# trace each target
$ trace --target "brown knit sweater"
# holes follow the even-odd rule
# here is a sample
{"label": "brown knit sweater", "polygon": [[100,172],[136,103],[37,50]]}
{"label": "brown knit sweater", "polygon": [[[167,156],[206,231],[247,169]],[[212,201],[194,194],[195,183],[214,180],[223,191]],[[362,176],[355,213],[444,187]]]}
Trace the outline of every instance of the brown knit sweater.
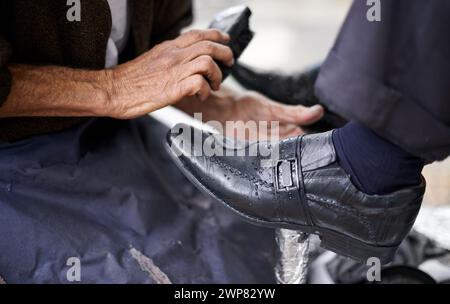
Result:
{"label": "brown knit sweater", "polygon": [[[7,98],[13,80],[8,69],[8,63],[39,65],[54,65],[85,69],[104,69],[106,48],[111,29],[111,14],[107,0],[81,0],[81,8],[82,16],[80,22],[69,22],[66,17],[68,7],[65,0],[0,0],[0,106]],[[179,32],[181,28],[188,25],[192,20],[192,7],[191,0],[130,0],[132,39],[130,39],[121,59],[122,62],[133,58],[148,50],[154,45],[164,40],[174,38]],[[75,125],[81,122],[84,118],[59,118],[31,117],[29,118],[14,118],[0,119],[0,141],[13,141],[39,134],[58,131]]]}

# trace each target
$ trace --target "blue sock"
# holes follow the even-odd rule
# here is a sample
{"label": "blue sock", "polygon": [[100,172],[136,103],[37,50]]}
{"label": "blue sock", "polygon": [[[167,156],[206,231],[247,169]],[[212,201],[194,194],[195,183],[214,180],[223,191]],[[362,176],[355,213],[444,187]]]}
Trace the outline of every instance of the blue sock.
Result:
{"label": "blue sock", "polygon": [[379,136],[368,128],[357,122],[350,122],[345,126],[334,131],[333,136],[333,141],[336,151],[339,163],[344,170],[349,174],[352,181],[359,190],[371,195],[376,194],[381,195],[390,193],[406,187],[417,185],[421,183],[421,174],[424,164],[424,160],[411,155],[400,148]]}

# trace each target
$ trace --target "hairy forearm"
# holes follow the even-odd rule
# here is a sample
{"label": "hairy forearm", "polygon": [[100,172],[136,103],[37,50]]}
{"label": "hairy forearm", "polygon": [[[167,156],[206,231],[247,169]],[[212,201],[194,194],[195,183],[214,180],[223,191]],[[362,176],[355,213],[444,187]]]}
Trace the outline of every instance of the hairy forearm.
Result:
{"label": "hairy forearm", "polygon": [[175,39],[161,43],[135,59],[111,69],[96,71],[87,71],[62,67],[43,67],[15,64],[7,66],[12,74],[12,89],[7,99],[0,107],[0,117],[35,116],[106,116],[121,119],[130,119],[145,115],[166,106],[175,104],[187,96],[197,95],[206,100],[211,90],[218,89],[221,81],[221,74],[215,60],[231,66],[234,60],[232,50],[224,45],[231,37],[213,29],[202,31],[192,31],[181,35]]}
{"label": "hairy forearm", "polygon": [[47,67],[41,67],[15,64],[8,67],[11,72],[13,81],[10,94],[5,102],[0,108],[0,117],[47,116],[75,117],[80,116],[86,117],[93,116],[105,116],[107,107],[111,99],[112,84],[111,71],[107,70],[95,71],[90,71],[51,66]]}

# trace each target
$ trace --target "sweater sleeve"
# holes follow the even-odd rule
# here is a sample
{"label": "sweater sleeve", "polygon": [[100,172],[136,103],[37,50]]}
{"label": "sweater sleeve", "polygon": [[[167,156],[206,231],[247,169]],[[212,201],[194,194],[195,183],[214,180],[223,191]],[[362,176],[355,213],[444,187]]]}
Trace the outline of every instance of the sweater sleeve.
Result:
{"label": "sweater sleeve", "polygon": [[11,57],[11,48],[9,43],[0,35],[0,107],[6,100],[10,92],[12,82],[11,79],[11,74],[7,67],[9,61]]}
{"label": "sweater sleeve", "polygon": [[172,0],[170,1],[161,1],[160,7],[155,7],[155,11],[154,22],[152,32],[152,44],[156,44],[162,41],[176,38],[180,33],[182,29],[192,24],[193,18],[193,5],[191,0]]}
{"label": "sweater sleeve", "polygon": [[0,106],[5,102],[10,92],[12,82],[11,78],[11,74],[7,66],[11,58],[12,52],[12,48],[6,37],[7,30],[8,24],[10,17],[8,13],[10,10],[11,1],[0,1]]}

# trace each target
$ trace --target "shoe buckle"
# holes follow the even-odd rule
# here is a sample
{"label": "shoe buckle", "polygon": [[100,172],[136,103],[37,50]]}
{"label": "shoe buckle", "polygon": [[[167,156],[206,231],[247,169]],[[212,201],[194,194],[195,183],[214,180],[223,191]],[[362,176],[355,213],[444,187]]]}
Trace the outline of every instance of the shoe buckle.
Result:
{"label": "shoe buckle", "polygon": [[284,192],[293,190],[298,188],[298,172],[297,159],[290,159],[286,160],[280,160],[276,163],[274,175],[275,175],[275,183],[277,192]]}

